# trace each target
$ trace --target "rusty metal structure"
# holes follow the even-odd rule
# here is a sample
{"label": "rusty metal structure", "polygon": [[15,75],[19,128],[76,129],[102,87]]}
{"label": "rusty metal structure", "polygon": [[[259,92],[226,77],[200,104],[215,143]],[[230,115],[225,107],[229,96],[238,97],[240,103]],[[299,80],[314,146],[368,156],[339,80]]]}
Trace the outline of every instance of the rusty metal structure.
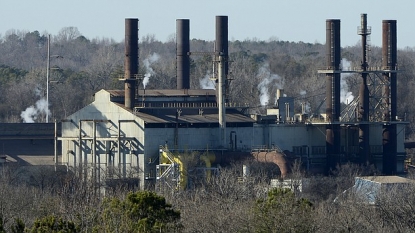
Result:
{"label": "rusty metal structure", "polygon": [[[371,28],[367,24],[367,14],[361,14],[361,23],[356,32],[361,35],[362,57],[360,67],[340,67],[340,38],[340,20],[326,20],[327,29],[326,42],[327,68],[318,72],[326,75],[326,149],[328,169],[343,161],[352,161],[364,165],[372,164],[381,157],[382,172],[386,175],[396,174],[397,164],[397,124],[406,124],[401,121],[397,121],[396,102],[396,85],[398,68],[397,63],[397,53],[396,20],[383,20],[382,67],[371,67],[369,63],[370,41]],[[358,74],[361,78],[359,95],[340,112],[340,103],[339,99],[340,91],[339,82],[341,73]],[[370,133],[372,125],[383,125],[382,140],[382,146],[370,144]],[[347,145],[355,145],[354,138],[347,136],[358,130],[358,151]],[[357,158],[348,156],[349,152],[357,154]],[[344,131],[346,143],[340,140]]]}
{"label": "rusty metal structure", "polygon": [[252,148],[251,153],[253,157],[254,157],[256,161],[268,163],[272,163],[278,166],[280,170],[281,174],[281,179],[284,179],[291,171],[291,165],[288,157],[284,152],[282,149],[277,146],[273,145],[275,146],[272,148],[263,148],[265,147]]}

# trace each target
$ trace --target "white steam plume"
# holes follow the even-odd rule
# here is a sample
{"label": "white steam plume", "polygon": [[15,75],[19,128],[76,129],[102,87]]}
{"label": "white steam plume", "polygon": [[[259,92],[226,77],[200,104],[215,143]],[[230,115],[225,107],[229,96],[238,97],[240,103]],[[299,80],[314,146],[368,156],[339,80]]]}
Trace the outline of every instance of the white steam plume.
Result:
{"label": "white steam plume", "polygon": [[[346,80],[346,78],[350,76],[350,74],[342,73],[341,76],[340,87],[341,85],[340,96],[340,102],[347,104],[351,102],[354,98],[354,97],[350,91],[348,90],[348,86]],[[351,70],[351,62],[346,59],[343,58],[341,62],[343,71],[344,70]]]}
{"label": "white steam plume", "polygon": [[29,107],[24,111],[22,111],[21,115],[20,115],[23,121],[23,123],[34,123],[35,119],[37,119],[37,112],[38,112],[36,108],[33,105]]}
{"label": "white steam plume", "polygon": [[263,79],[262,80],[257,87],[260,92],[260,104],[263,106],[267,105],[269,101],[270,97],[269,96],[269,88],[268,88],[272,81],[276,80],[280,81],[277,84],[278,88],[282,88],[282,81],[281,77],[275,74],[271,74],[268,63],[260,68],[258,76]]}
{"label": "white steam plume", "polygon": [[47,112],[49,116],[50,114],[50,110],[49,110],[47,102],[45,98],[42,98],[36,102],[35,106],[33,106],[33,105],[25,109],[27,110],[23,111],[22,111],[21,115],[20,115],[24,123],[34,123],[38,118],[40,114],[45,115],[46,115]]}
{"label": "white steam plume", "polygon": [[206,74],[204,78],[200,79],[199,78],[199,82],[200,88],[205,89],[215,89],[215,85],[213,81],[209,78],[211,77],[210,74]]}
{"label": "white steam plume", "polygon": [[152,64],[157,61],[158,61],[160,57],[157,53],[154,53],[151,55],[143,61],[143,63],[146,68],[147,73],[146,73],[142,82],[143,84],[144,90],[146,86],[148,84],[149,80],[150,77],[155,74],[154,70],[151,68],[151,64]]}
{"label": "white steam plume", "polygon": [[[305,102],[303,102],[302,105],[302,114],[309,113],[311,111],[311,107],[309,102],[307,101]],[[307,92],[305,90],[301,90],[300,93],[300,94],[304,99]]]}

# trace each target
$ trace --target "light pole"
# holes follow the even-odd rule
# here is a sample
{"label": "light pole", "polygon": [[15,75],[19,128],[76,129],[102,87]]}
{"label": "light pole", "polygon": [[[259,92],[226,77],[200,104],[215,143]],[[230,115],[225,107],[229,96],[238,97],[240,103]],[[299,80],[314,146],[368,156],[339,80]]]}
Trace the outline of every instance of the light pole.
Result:
{"label": "light pole", "polygon": [[46,114],[46,123],[48,123],[49,113],[49,92],[48,94],[49,86],[49,82],[50,64],[50,34],[48,34],[47,49],[47,64],[46,81],[46,101],[47,105]]}
{"label": "light pole", "polygon": [[46,71],[46,123],[48,123],[49,119],[49,79],[50,61],[50,36],[48,33],[48,53],[46,65],[47,66]]}

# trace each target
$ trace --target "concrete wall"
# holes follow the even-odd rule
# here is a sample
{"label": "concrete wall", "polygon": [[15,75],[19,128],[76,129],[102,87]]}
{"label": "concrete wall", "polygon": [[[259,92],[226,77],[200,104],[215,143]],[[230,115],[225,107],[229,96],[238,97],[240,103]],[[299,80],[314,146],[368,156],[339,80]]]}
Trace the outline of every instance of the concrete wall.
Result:
{"label": "concrete wall", "polygon": [[[177,142],[180,149],[186,149],[190,150],[195,149],[206,149],[204,148],[218,149],[220,144],[219,137],[219,128],[177,128],[178,133]],[[175,128],[145,128],[146,153],[151,154],[158,153],[158,146],[167,144],[170,148],[174,148],[175,138]],[[232,134],[233,141],[236,133],[237,142],[236,146],[238,150],[241,149],[250,150],[252,143],[252,135],[253,129],[250,127],[226,127],[227,141],[228,145]]]}
{"label": "concrete wall", "polygon": [[293,146],[299,146],[308,145],[309,147],[316,146],[325,146],[325,131],[322,131],[321,126],[306,126],[302,124],[256,124],[254,126],[252,138],[253,140],[253,145],[265,145],[269,147],[269,149],[273,145],[277,146],[283,150],[287,150],[292,151]]}
{"label": "concrete wall", "polygon": [[[151,162],[157,159],[159,155],[159,146],[167,144],[168,148],[184,150],[195,150],[218,149],[220,144],[219,137],[219,128],[179,128],[178,133],[177,148],[175,148],[175,128],[145,128],[145,157],[149,165],[146,169],[148,173],[153,174],[155,171],[155,164],[152,165]],[[250,151],[252,144],[252,127],[226,127],[227,137],[227,142],[229,145],[230,138],[232,133],[232,140],[235,141],[235,134],[236,136],[236,146],[237,150],[241,150]]]}

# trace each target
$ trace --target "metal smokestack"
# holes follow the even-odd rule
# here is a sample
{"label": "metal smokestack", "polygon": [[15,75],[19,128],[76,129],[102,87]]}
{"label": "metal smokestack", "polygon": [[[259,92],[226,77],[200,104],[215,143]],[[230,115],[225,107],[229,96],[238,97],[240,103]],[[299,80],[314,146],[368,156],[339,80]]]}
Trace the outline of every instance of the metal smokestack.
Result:
{"label": "metal smokestack", "polygon": [[[386,113],[385,121],[392,121],[396,120],[397,112],[397,105],[396,107],[397,99],[397,79],[396,81],[397,73],[396,74],[397,66],[397,20],[383,20],[382,23],[383,23],[382,28],[383,33],[382,40],[383,41],[382,46],[382,65],[384,70],[388,70],[393,71],[385,74],[390,83],[390,104],[388,111],[391,111]],[[389,90],[389,89],[385,87],[385,91]]]}
{"label": "metal smokestack", "polygon": [[228,83],[227,79],[228,71],[228,16],[216,16],[216,31],[215,50],[216,60],[218,63],[218,85],[217,94],[219,109],[219,125],[221,146],[226,147],[226,110],[226,95]]}
{"label": "metal smokestack", "polygon": [[125,19],[125,52],[124,67],[125,73],[124,71],[125,89],[125,107],[132,109],[134,108],[134,104],[135,96],[136,86],[138,71],[138,19]]}
{"label": "metal smokestack", "polygon": [[362,59],[361,68],[363,72],[361,74],[362,80],[359,91],[359,108],[358,112],[359,128],[359,152],[360,164],[365,165],[370,162],[369,141],[369,91],[367,82],[367,78],[368,72],[364,72],[368,70],[368,49],[367,38],[371,33],[371,29],[367,25],[367,14],[361,14],[361,25],[358,30],[358,34],[362,36]]}
{"label": "metal smokestack", "polygon": [[177,89],[190,89],[190,60],[189,56],[190,48],[190,23],[188,19],[177,19],[176,22],[176,62],[177,66],[176,70],[177,74],[176,73],[177,79]]}
{"label": "metal smokestack", "polygon": [[397,158],[397,131],[396,124],[391,123],[396,120],[397,114],[397,72],[396,74],[397,67],[397,24],[396,20],[382,20],[382,64],[384,72],[384,79],[389,81],[389,85],[385,85],[383,91],[385,110],[383,117],[383,121],[390,123],[384,125],[383,130],[383,173],[386,175],[396,174]]}
{"label": "metal smokestack", "polygon": [[[340,20],[336,19],[331,19],[326,21],[326,58],[327,70],[331,70],[336,71],[340,70],[341,57],[340,36]],[[330,122],[338,121],[340,114],[340,73],[333,72],[326,75],[326,111],[327,121]]]}
{"label": "metal smokestack", "polygon": [[[215,52],[216,54],[221,53],[224,58],[228,59],[228,16],[216,16],[216,33],[215,48]],[[227,78],[228,75],[228,65],[227,59],[224,64],[224,71]]]}
{"label": "metal smokestack", "polygon": [[326,74],[326,122],[331,123],[326,126],[326,143],[327,165],[327,171],[336,167],[337,157],[339,155],[341,146],[340,143],[340,126],[337,124],[331,124],[339,121],[340,111],[340,72],[335,72],[340,70],[341,57],[340,36],[340,19],[330,19],[326,21],[326,69],[333,71]]}

